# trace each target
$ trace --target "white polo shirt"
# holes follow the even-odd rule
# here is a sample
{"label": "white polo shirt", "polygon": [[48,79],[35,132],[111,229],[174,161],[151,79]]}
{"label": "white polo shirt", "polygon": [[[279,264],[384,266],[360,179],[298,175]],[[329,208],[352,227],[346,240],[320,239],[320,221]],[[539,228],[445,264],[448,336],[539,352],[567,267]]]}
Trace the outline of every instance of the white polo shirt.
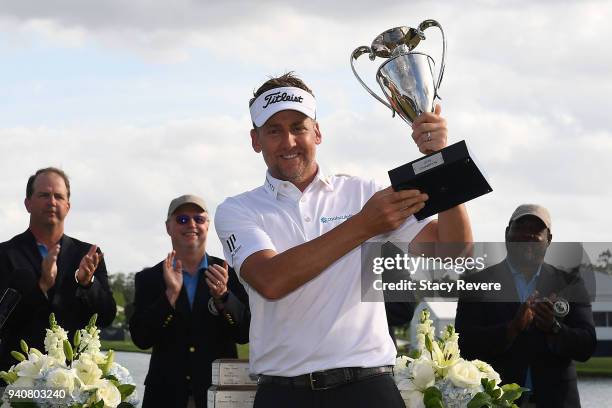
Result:
{"label": "white polo shirt", "polygon": [[[395,364],[396,350],[389,335],[384,302],[361,302],[361,269],[360,248],[358,247],[335,262],[318,276],[277,301],[267,300],[242,280],[248,293],[252,317],[250,328],[250,369],[251,373],[284,376],[295,376],[315,371],[341,367],[370,367]],[[245,259],[253,253],[269,248],[278,253],[321,236],[361,210],[368,199],[381,188],[373,182],[345,175],[323,176],[320,170],[312,183],[302,192],[290,182],[275,179],[268,172],[263,186],[225,200],[216,210],[215,227],[224,249],[225,257],[238,274]],[[430,220],[418,221],[411,216],[398,230],[372,240],[410,242]]]}

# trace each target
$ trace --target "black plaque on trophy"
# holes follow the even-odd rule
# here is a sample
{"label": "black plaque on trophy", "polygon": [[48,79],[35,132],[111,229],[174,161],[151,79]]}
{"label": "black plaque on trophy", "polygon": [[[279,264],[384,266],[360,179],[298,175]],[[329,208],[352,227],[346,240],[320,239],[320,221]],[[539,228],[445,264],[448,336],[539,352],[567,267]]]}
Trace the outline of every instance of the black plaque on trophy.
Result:
{"label": "black plaque on trophy", "polygon": [[419,220],[446,210],[492,191],[491,187],[483,174],[479,169],[465,142],[460,141],[434,153],[391,170],[388,173],[394,190],[417,189],[429,196],[424,208],[413,215]]}

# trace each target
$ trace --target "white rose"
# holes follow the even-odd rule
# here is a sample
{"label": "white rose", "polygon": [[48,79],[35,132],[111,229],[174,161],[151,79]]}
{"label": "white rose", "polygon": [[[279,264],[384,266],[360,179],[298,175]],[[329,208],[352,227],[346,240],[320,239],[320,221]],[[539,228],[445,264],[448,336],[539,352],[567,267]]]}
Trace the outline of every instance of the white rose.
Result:
{"label": "white rose", "polygon": [[476,366],[470,362],[460,359],[452,366],[451,366],[448,372],[448,377],[456,387],[465,388],[472,388],[480,385],[482,374]]}
{"label": "white rose", "polygon": [[498,385],[502,382],[499,374],[494,370],[492,366],[485,362],[480,360],[472,360],[471,362],[480,370],[487,379],[491,380],[495,380],[495,384]]}
{"label": "white rose", "polygon": [[409,390],[411,391],[403,390],[405,391],[400,390],[401,397],[402,397],[405,403],[406,407],[411,408],[426,408],[423,400],[423,393],[417,390]]}
{"label": "white rose", "polygon": [[95,362],[89,354],[83,354],[73,363],[73,367],[76,371],[77,377],[86,385],[94,385],[98,379],[99,380],[103,373]]}
{"label": "white rose", "polygon": [[435,381],[435,372],[431,360],[425,359],[420,358],[412,362],[410,366],[413,381],[417,389],[423,391],[427,388],[433,385]]}
{"label": "white rose", "polygon": [[47,376],[46,381],[47,385],[52,388],[65,390],[68,394],[72,394],[75,388],[75,382],[78,381],[74,370],[70,370],[62,367],[58,367],[50,371]]}
{"label": "white rose", "polygon": [[99,380],[96,384],[97,389],[96,394],[97,400],[104,400],[104,408],[114,408],[121,403],[121,395],[117,388],[108,380]]}

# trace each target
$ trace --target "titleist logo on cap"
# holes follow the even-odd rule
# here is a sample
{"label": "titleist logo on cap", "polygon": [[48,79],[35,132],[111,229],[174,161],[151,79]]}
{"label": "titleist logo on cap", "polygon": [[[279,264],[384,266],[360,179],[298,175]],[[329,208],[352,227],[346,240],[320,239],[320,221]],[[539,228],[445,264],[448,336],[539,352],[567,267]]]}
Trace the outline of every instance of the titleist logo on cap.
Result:
{"label": "titleist logo on cap", "polygon": [[275,92],[265,96],[264,100],[266,102],[262,108],[263,109],[267,108],[269,105],[280,102],[292,102],[303,103],[303,96],[297,96],[292,94],[290,95],[286,92],[280,93],[282,92]]}

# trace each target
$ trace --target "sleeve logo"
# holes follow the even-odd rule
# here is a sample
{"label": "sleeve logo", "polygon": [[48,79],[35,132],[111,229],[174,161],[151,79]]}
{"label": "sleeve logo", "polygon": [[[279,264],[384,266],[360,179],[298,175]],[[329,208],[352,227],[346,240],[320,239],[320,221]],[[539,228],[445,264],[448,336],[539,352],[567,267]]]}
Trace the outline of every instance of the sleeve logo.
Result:
{"label": "sleeve logo", "polygon": [[235,246],[236,239],[235,234],[231,234],[229,238],[226,241],[229,250],[232,254],[234,253],[236,249],[236,244]]}

